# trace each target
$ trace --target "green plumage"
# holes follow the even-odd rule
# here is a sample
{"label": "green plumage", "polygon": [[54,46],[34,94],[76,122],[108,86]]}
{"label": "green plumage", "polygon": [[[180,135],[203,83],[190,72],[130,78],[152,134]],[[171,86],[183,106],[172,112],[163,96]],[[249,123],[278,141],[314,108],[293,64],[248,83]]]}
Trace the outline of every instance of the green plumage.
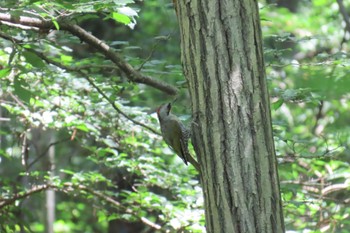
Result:
{"label": "green plumage", "polygon": [[160,106],[157,111],[157,112],[163,138],[168,145],[172,148],[177,155],[181,157],[186,165],[188,164],[189,153],[188,148],[188,142],[190,134],[182,122],[174,115],[170,113],[171,107],[171,103]]}

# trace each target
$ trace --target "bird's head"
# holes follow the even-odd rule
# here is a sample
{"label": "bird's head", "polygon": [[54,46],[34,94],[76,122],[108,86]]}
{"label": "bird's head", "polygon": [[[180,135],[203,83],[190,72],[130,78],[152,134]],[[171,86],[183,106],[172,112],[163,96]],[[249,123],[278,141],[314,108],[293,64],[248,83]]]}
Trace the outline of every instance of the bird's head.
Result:
{"label": "bird's head", "polygon": [[160,106],[157,110],[157,114],[160,121],[163,117],[164,117],[168,116],[170,112],[171,108],[171,103],[166,103],[168,104],[164,104]]}

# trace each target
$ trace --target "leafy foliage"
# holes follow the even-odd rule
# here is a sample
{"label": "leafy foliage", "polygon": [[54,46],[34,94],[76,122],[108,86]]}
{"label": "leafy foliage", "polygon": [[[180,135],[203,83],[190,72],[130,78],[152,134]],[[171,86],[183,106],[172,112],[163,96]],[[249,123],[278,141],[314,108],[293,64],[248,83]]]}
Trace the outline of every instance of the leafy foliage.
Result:
{"label": "leafy foliage", "polygon": [[[54,189],[57,195],[56,220],[54,224],[55,232],[101,232],[108,228],[113,229],[112,222],[124,221],[142,225],[143,230],[148,228],[161,231],[185,228],[201,231],[203,227],[197,224],[203,218],[201,190],[198,186],[197,172],[191,167],[185,167],[163,143],[156,130],[150,131],[142,126],[146,124],[152,129],[158,128],[155,116],[146,113],[151,107],[138,107],[140,97],[147,89],[129,82],[117,66],[71,34],[64,32],[65,18],[76,21],[103,39],[106,28],[101,31],[96,31],[94,25],[87,25],[95,20],[103,27],[107,26],[103,20],[115,27],[121,27],[110,19],[134,28],[139,6],[130,1],[81,1],[77,3],[62,1],[49,2],[45,1],[21,1],[17,8],[10,11],[10,15],[27,15],[31,17],[38,15],[41,20],[49,19],[57,31],[43,31],[44,35],[36,40],[36,30],[24,30],[14,27],[2,25],[1,43],[4,48],[0,53],[1,73],[1,114],[6,123],[1,125],[1,174],[4,178],[1,182],[1,230],[8,232],[21,230],[35,232],[45,232],[45,217],[43,197],[48,189]],[[122,41],[113,41],[114,50],[120,52],[133,65],[149,75],[161,70],[168,63],[151,57],[147,61],[148,52],[142,55],[145,59],[133,55],[132,45]],[[9,0],[2,7],[12,6]],[[165,70],[161,74],[172,74]],[[28,209],[34,210],[29,214]],[[54,153],[54,158],[49,158]]]}
{"label": "leafy foliage", "polygon": [[348,204],[349,188],[349,127],[346,121],[349,109],[349,81],[347,69],[348,48],[344,34],[344,29],[340,27],[343,17],[339,12],[339,5],[333,1],[316,1],[312,2],[299,1],[299,6],[295,14],[285,8],[277,8],[271,5],[261,10],[262,18],[267,19],[262,21],[265,38],[267,71],[270,82],[271,89],[276,149],[280,164],[279,168],[282,196],[284,200],[286,230],[321,232],[346,232],[349,227]]}

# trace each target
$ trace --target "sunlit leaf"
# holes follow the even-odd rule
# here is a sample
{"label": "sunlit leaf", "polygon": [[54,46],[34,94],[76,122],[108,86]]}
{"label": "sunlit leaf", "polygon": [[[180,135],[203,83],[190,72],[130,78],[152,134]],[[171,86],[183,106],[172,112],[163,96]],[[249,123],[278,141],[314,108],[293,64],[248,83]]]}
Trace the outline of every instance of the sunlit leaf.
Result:
{"label": "sunlit leaf", "polygon": [[1,69],[0,70],[0,78],[1,78],[5,77],[9,75],[11,71],[11,68],[9,67]]}
{"label": "sunlit leaf", "polygon": [[272,103],[273,110],[276,110],[280,108],[284,102],[284,100],[282,99],[277,100],[276,102]]}
{"label": "sunlit leaf", "polygon": [[129,17],[125,15],[115,12],[112,13],[112,18],[118,22],[122,23],[126,25],[130,23],[131,23],[131,21]]}

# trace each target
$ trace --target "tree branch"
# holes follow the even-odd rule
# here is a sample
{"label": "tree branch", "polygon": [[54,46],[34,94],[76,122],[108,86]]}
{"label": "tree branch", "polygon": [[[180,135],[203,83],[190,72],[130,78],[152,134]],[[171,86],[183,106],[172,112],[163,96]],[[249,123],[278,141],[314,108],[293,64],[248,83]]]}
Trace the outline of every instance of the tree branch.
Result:
{"label": "tree branch", "polygon": [[96,89],[98,93],[102,95],[112,106],[116,111],[127,119],[135,124],[145,128],[154,133],[158,135],[160,135],[160,133],[154,129],[140,122],[133,119],[126,114],[118,108],[114,102],[97,86],[95,84],[92,80],[91,78],[86,76],[86,80]]}
{"label": "tree branch", "polygon": [[[96,85],[90,77],[82,71],[80,67],[71,67],[63,64],[59,62],[55,61],[50,58],[49,58],[42,53],[35,50],[31,48],[24,48],[28,51],[33,53],[49,64],[55,65],[56,66],[67,71],[77,73],[87,80],[92,87],[100,94],[101,94],[104,99],[108,101],[117,112],[127,119],[135,124],[147,129],[152,132],[158,135],[160,135],[160,133],[156,130],[140,122],[133,119],[126,114],[119,108],[116,105],[100,88]],[[0,37],[1,37],[8,40],[13,42],[14,43],[20,44],[22,42],[1,32],[0,33]],[[30,166],[32,165],[31,163]]]}
{"label": "tree branch", "polygon": [[[77,36],[80,40],[85,42],[103,54],[120,68],[126,75],[128,79],[132,82],[144,84],[153,87],[166,93],[172,95],[176,95],[178,91],[177,88],[167,83],[142,74],[136,70],[128,63],[121,58],[119,54],[114,51],[105,43],[86,31],[78,25],[68,23],[66,17],[62,17],[57,19],[59,25],[61,30],[69,31],[73,35]],[[9,22],[14,24],[18,24],[24,26],[35,27],[46,30],[57,30],[51,20],[47,20],[24,16],[13,16],[8,13],[0,13],[0,24],[4,22]]]}
{"label": "tree branch", "polygon": [[66,70],[76,72],[86,79],[89,83],[99,94],[101,94],[104,99],[108,101],[117,112],[127,119],[135,124],[145,128],[154,133],[160,135],[160,133],[154,129],[140,122],[133,119],[126,114],[119,108],[116,105],[98,86],[94,83],[92,79],[83,72],[81,70],[71,67],[69,67],[58,62],[54,61],[43,55],[43,54],[32,49],[27,49],[29,50],[44,60],[48,63],[56,65],[56,66]]}
{"label": "tree branch", "polygon": [[339,6],[339,10],[341,14],[342,15],[345,22],[346,27],[346,31],[350,32],[350,18],[344,5],[342,0],[337,0],[338,6]]}
{"label": "tree branch", "polygon": [[69,192],[73,192],[77,190],[80,191],[84,191],[94,196],[107,202],[113,206],[120,209],[124,209],[124,211],[138,218],[142,222],[146,225],[152,228],[157,230],[161,230],[161,226],[151,221],[144,217],[140,217],[132,210],[125,207],[119,202],[101,192],[92,189],[84,185],[75,185],[69,182],[65,182],[63,187],[55,185],[49,184],[45,184],[33,186],[32,188],[22,193],[15,193],[12,197],[5,199],[0,199],[0,210],[7,206],[12,205],[15,201],[23,199],[32,195],[46,190],[51,189],[58,191]]}
{"label": "tree branch", "polygon": [[0,201],[0,210],[3,208],[12,204],[16,201],[22,199],[23,199],[34,194],[45,190],[49,188],[50,186],[46,184],[42,185],[39,185],[35,186],[31,189],[25,192],[21,193],[17,193],[12,196],[12,197],[4,199],[1,198]]}

